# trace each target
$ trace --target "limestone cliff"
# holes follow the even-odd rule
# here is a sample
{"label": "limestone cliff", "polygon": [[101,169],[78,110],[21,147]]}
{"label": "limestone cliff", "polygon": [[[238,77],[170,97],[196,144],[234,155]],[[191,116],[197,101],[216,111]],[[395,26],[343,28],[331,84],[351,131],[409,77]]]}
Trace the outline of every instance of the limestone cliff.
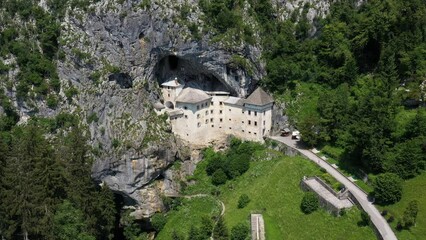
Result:
{"label": "limestone cliff", "polygon": [[[245,96],[264,73],[260,59],[260,49],[249,45],[234,48],[235,52],[230,52],[218,43],[212,43],[208,34],[196,42],[185,24],[177,20],[180,15],[180,8],[184,1],[152,1],[147,6],[140,1],[123,1],[122,5],[114,1],[103,1],[91,6],[89,13],[78,12],[68,13],[63,23],[62,48],[66,57],[64,61],[58,63],[59,74],[65,88],[76,88],[79,92],[65,108],[78,112],[88,120],[92,144],[95,148],[97,155],[93,170],[93,176],[95,180],[106,183],[112,190],[125,196],[127,203],[140,209],[139,216],[146,217],[161,209],[160,191],[174,191],[168,188],[177,188],[177,184],[166,184],[166,188],[161,190],[152,182],[157,178],[166,177],[166,183],[171,181],[164,172],[177,158],[189,158],[180,152],[174,137],[170,132],[170,127],[165,118],[152,113],[152,103],[159,100],[158,83],[174,76],[189,78],[193,82],[213,81],[217,82],[235,95]],[[237,53],[247,57],[256,68],[250,75],[243,69],[228,69],[232,56]],[[201,29],[201,14],[197,4],[193,2],[187,22],[198,22]]]}
{"label": "limestone cliff", "polygon": [[[175,173],[167,169],[177,159],[198,161],[198,156],[191,156],[191,151],[174,137],[165,116],[158,116],[153,113],[153,103],[160,100],[158,84],[170,78],[176,76],[194,85],[200,85],[229,90],[232,95],[244,97],[253,90],[257,82],[266,74],[262,60],[260,44],[247,44],[243,43],[233,46],[216,40],[208,30],[197,0],[165,0],[157,1],[135,0],[102,0],[90,5],[87,10],[69,9],[61,25],[60,47],[57,68],[62,85],[57,109],[52,110],[42,101],[36,100],[30,104],[16,100],[15,89],[7,90],[7,94],[12,100],[20,115],[22,121],[33,115],[53,116],[62,111],[77,113],[88,127],[95,160],[93,167],[93,177],[96,181],[105,183],[115,192],[124,196],[127,204],[137,209],[138,217],[148,217],[162,208],[160,195],[166,193],[174,195],[180,188]],[[327,13],[330,1],[289,1],[273,0],[282,20],[290,17],[291,12],[303,9],[304,4],[308,2],[317,7],[308,18],[313,21]],[[242,57],[251,68],[246,70],[242,65],[235,64],[235,56]],[[182,165],[189,174],[193,171],[193,164],[186,162]],[[19,69],[12,69],[8,74],[12,81],[19,72]],[[9,59],[0,59],[14,64],[14,59],[12,55]],[[165,183],[159,185],[154,181],[159,178]]]}

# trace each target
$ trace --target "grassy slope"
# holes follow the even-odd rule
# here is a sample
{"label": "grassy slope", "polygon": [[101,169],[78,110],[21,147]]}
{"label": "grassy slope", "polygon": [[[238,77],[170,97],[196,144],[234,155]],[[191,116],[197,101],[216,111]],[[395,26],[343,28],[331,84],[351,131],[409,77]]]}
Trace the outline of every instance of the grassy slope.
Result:
{"label": "grassy slope", "polygon": [[[260,211],[264,214],[267,239],[376,239],[373,231],[368,227],[358,227],[356,222],[360,221],[360,213],[358,209],[354,208],[348,212],[346,216],[337,218],[322,210],[309,215],[303,214],[299,208],[303,193],[299,186],[300,181],[304,175],[311,175],[320,174],[319,169],[313,164],[299,157],[293,158],[285,157],[276,160],[261,162],[254,162],[248,172],[232,183],[235,189],[223,188],[222,198],[227,208],[226,207],[225,219],[229,227],[243,221],[248,221],[248,217],[251,211]],[[251,201],[247,207],[243,209],[238,209],[237,204],[239,196],[244,193],[251,197]]]}
{"label": "grassy slope", "polygon": [[215,216],[219,215],[221,210],[220,206],[216,200],[212,197],[202,198],[184,199],[181,206],[177,210],[173,210],[168,213],[168,221],[164,228],[158,235],[155,239],[164,240],[170,240],[173,232],[175,230],[182,235],[186,237],[190,229],[193,224],[198,227],[200,227],[202,216]]}
{"label": "grassy slope", "polygon": [[419,212],[417,218],[417,224],[409,230],[404,230],[400,232],[395,230],[395,232],[397,235],[398,239],[404,240],[419,239],[426,239],[426,179],[426,173],[423,174],[415,178],[408,180],[404,182],[403,195],[401,201],[393,205],[387,206],[382,209],[388,209],[390,214],[391,214],[395,217],[395,221],[391,224],[394,229],[399,217],[403,218],[402,217],[403,213],[405,209],[408,205],[410,201],[415,200],[419,201]]}
{"label": "grassy slope", "polygon": [[[220,187],[221,194],[220,198],[226,205],[225,221],[229,229],[240,222],[249,222],[249,212],[254,211],[263,211],[268,239],[376,239],[371,227],[358,227],[356,222],[360,221],[360,213],[358,209],[354,208],[348,212],[346,216],[335,218],[323,210],[318,211],[308,215],[303,214],[299,208],[303,193],[299,186],[300,181],[304,175],[317,175],[322,174],[316,165],[302,158],[280,157],[276,160],[257,162],[252,162],[249,170],[242,176]],[[192,209],[192,202],[179,210],[169,214],[170,218],[165,228],[159,235],[158,239],[168,239],[173,229],[182,229],[185,233],[189,230],[191,221],[199,219],[212,207],[217,211],[217,205],[213,203],[203,206],[195,205],[199,210]],[[198,165],[193,177],[198,183],[187,188],[184,194],[209,193],[214,189],[204,171],[206,164],[203,160]],[[237,209],[238,197],[245,192],[251,199],[249,205],[243,209]]]}

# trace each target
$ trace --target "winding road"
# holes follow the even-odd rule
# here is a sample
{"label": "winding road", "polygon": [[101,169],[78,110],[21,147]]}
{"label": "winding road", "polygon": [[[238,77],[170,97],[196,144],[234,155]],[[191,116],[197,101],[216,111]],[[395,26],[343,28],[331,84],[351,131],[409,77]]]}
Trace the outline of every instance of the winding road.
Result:
{"label": "winding road", "polygon": [[345,185],[356,199],[365,212],[369,215],[372,222],[380,234],[382,239],[387,240],[397,240],[396,236],[386,221],[374,205],[368,199],[367,194],[363,191],[355,184],[325,161],[309,150],[304,148],[298,144],[298,140],[294,140],[290,137],[272,136],[271,139],[278,141],[296,150],[318,165],[323,168],[336,179],[336,180]]}

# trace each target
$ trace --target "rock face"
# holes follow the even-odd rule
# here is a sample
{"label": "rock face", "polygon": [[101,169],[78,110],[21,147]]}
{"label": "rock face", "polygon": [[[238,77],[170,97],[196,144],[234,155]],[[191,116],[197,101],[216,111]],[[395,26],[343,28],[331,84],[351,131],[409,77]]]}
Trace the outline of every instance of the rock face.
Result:
{"label": "rock face", "polygon": [[[88,14],[76,11],[67,14],[62,24],[61,49],[65,54],[65,59],[58,63],[58,70],[62,83],[63,89],[61,93],[64,99],[68,89],[77,89],[79,94],[68,98],[69,102],[63,104],[62,110],[75,112],[87,120],[96,158],[92,173],[95,180],[106,184],[115,192],[123,196],[127,205],[135,207],[135,216],[143,219],[162,209],[161,196],[177,194],[179,187],[177,174],[168,169],[176,159],[190,160],[190,155],[183,153],[179,143],[171,133],[168,121],[165,116],[157,116],[153,111],[152,104],[160,99],[158,84],[172,77],[178,77],[195,86],[210,81],[213,88],[225,89],[237,96],[246,96],[265,73],[260,58],[261,50],[253,46],[239,46],[231,52],[218,43],[212,44],[208,34],[196,41],[188,29],[186,22],[201,23],[201,13],[196,2],[190,3],[191,11],[185,22],[179,20],[181,7],[184,1],[152,1],[146,6],[143,1],[123,1],[122,5],[114,1],[105,0],[91,6]],[[255,67],[250,76],[244,69],[229,67],[234,53],[244,57]],[[182,166],[194,165],[186,161]]]}
{"label": "rock face", "polygon": [[[192,173],[198,159],[171,134],[170,124],[165,116],[157,116],[153,110],[153,104],[161,99],[158,85],[172,77],[177,77],[192,86],[199,86],[207,83],[213,89],[226,90],[235,96],[245,97],[254,89],[256,84],[266,73],[261,58],[261,47],[244,44],[230,48],[228,45],[212,41],[213,36],[203,27],[203,16],[196,0],[157,1],[135,0],[103,0],[91,5],[87,11],[76,10],[68,11],[63,21],[60,42],[60,59],[57,64],[62,86],[59,99],[59,107],[55,110],[50,109],[43,102],[32,104],[37,106],[36,114],[27,103],[17,103],[14,91],[8,92],[23,121],[32,115],[53,116],[62,111],[78,114],[88,127],[95,160],[93,167],[93,177],[96,181],[105,183],[115,192],[125,198],[126,204],[135,208],[137,217],[148,217],[162,208],[161,194],[175,194],[179,191],[178,174],[168,170],[176,159],[182,160],[183,172]],[[251,67],[250,71],[233,63],[234,56],[242,57]],[[275,0],[277,6],[283,9],[289,8],[287,1]],[[184,5],[189,6],[189,12],[182,18],[182,9]],[[14,79],[18,72],[9,71],[9,78]],[[327,1],[323,1],[321,9],[328,9]],[[199,33],[199,37],[194,36],[194,31]],[[13,56],[8,61],[14,62]],[[281,119],[278,112],[276,119]]]}

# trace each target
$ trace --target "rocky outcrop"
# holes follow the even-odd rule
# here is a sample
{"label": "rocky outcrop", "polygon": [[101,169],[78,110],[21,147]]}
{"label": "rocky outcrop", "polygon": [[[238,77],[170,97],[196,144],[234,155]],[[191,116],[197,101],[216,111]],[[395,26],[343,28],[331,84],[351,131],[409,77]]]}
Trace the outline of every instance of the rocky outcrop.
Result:
{"label": "rocky outcrop", "polygon": [[[186,159],[170,130],[166,117],[156,115],[152,109],[152,104],[160,99],[158,88],[158,84],[170,77],[176,76],[184,78],[199,76],[205,77],[188,79],[192,82],[207,80],[219,83],[235,95],[244,96],[250,91],[254,83],[265,74],[260,61],[260,49],[252,46],[242,46],[231,52],[218,44],[212,44],[208,33],[201,39],[195,41],[187,27],[187,22],[201,22],[201,14],[197,3],[191,4],[191,12],[187,19],[179,20],[181,7],[184,1],[152,1],[146,6],[143,1],[123,1],[122,5],[114,1],[102,1],[90,7],[89,14],[82,11],[68,12],[62,25],[61,49],[67,57],[57,65],[63,88],[61,92],[63,99],[69,98],[62,106],[62,110],[70,111],[79,114],[87,122],[96,159],[93,169],[93,178],[108,185],[113,191],[124,196],[127,205],[134,206],[138,217],[148,217],[161,209],[161,195],[179,191],[176,176],[168,168],[177,158]],[[229,67],[233,54],[245,55],[255,68],[250,75],[243,69]],[[78,94],[70,97],[65,94],[70,89],[77,89]],[[164,183],[161,187],[154,182],[157,178]]]}

